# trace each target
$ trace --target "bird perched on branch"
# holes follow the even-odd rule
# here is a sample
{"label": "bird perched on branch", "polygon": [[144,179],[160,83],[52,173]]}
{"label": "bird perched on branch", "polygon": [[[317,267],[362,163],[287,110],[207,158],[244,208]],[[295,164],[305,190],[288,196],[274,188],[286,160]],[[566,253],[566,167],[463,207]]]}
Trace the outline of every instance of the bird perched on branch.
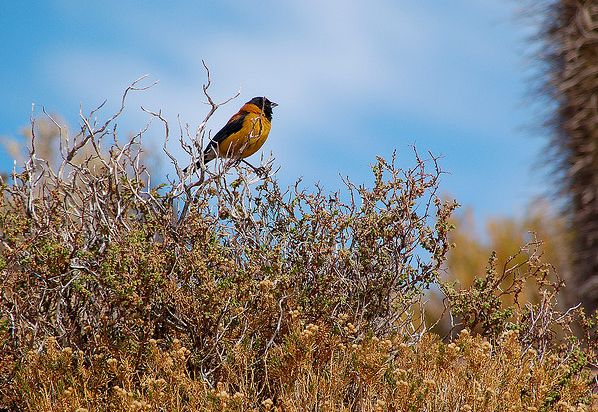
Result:
{"label": "bird perched on branch", "polygon": [[[242,159],[250,156],[260,149],[266,140],[271,129],[272,109],[278,105],[264,97],[255,97],[244,104],[238,112],[230,118],[224,127],[217,133],[213,137],[202,154],[203,158],[196,162],[196,167],[199,168],[203,162],[205,164],[218,157],[237,159],[244,162],[257,171],[259,170]],[[185,172],[190,168],[188,167],[183,171]]]}

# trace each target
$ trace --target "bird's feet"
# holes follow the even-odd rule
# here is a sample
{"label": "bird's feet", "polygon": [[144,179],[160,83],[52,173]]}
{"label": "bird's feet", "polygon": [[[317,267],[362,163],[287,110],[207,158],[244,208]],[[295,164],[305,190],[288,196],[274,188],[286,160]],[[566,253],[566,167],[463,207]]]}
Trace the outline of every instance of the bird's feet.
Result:
{"label": "bird's feet", "polygon": [[254,171],[258,176],[263,177],[267,177],[268,175],[268,171],[265,167],[261,166],[260,167],[254,168]]}
{"label": "bird's feet", "polygon": [[268,175],[268,169],[262,166],[258,167],[253,166],[253,165],[246,161],[242,159],[240,160],[247,165],[260,177],[267,177]]}

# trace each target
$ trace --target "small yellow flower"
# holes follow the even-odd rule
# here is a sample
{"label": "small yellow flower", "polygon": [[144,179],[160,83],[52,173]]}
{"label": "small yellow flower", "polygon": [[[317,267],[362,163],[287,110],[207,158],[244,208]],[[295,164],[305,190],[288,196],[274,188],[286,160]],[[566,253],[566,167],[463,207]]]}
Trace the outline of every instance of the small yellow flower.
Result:
{"label": "small yellow flower", "polygon": [[108,366],[111,371],[115,373],[117,370],[117,360],[113,358],[111,358],[106,361]]}
{"label": "small yellow flower", "polygon": [[264,409],[269,410],[271,409],[273,405],[273,401],[269,398],[268,398],[262,402],[262,405],[266,408]]}

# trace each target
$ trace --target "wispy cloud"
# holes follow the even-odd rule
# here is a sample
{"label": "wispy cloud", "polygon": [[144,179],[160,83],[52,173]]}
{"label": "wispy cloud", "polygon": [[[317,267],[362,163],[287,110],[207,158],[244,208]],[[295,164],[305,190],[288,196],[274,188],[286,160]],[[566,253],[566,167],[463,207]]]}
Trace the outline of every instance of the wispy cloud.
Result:
{"label": "wispy cloud", "polygon": [[[507,149],[522,156],[521,163],[527,162],[534,152],[515,130],[524,116],[516,112],[522,92],[514,48],[519,40],[515,29],[505,29],[513,11],[502,2],[490,0],[474,4],[462,1],[430,8],[417,3],[400,1],[356,2],[307,0],[287,3],[271,1],[257,4],[225,1],[199,6],[194,2],[184,2],[181,8],[158,14],[150,4],[140,10],[127,3],[93,10],[98,20],[110,19],[109,32],[102,34],[107,38],[100,45],[75,44],[46,52],[46,78],[54,83],[57,90],[73,98],[96,103],[106,96],[116,101],[126,83],[145,72],[161,80],[159,87],[144,95],[141,101],[151,108],[163,108],[173,121],[178,113],[185,122],[197,123],[203,114],[201,87],[204,76],[200,60],[205,59],[212,69],[214,96],[224,99],[241,88],[243,101],[263,93],[279,103],[272,135],[265,149],[274,151],[290,176],[303,175],[310,180],[337,180],[337,173],[364,175],[373,157],[416,142],[422,148],[445,154],[456,175],[450,190],[466,197],[474,179],[478,179],[477,190],[486,190],[488,202],[499,201],[483,181],[505,173],[499,164],[482,170],[468,159],[489,159]],[[236,102],[218,112],[211,126],[218,129],[241,102]],[[62,0],[64,14],[79,15],[82,6],[77,2]],[[504,190],[523,190],[512,182],[505,185]],[[525,164],[516,165],[519,175],[526,175]]]}

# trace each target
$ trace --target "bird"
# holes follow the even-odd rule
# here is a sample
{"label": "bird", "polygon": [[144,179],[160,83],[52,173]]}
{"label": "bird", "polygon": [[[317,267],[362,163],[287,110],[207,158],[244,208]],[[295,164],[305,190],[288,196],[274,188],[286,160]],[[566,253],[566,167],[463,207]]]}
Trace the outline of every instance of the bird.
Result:
{"label": "bird", "polygon": [[[202,153],[202,158],[196,162],[195,167],[200,168],[202,163],[206,164],[218,157],[225,158],[232,158],[245,163],[252,167],[256,172],[259,170],[244,160],[260,149],[268,137],[271,127],[272,116],[273,112],[272,109],[279,105],[264,97],[254,97],[243,105],[239,111],[230,118],[223,128],[214,135],[211,140]],[[187,172],[190,166],[183,170]]]}

